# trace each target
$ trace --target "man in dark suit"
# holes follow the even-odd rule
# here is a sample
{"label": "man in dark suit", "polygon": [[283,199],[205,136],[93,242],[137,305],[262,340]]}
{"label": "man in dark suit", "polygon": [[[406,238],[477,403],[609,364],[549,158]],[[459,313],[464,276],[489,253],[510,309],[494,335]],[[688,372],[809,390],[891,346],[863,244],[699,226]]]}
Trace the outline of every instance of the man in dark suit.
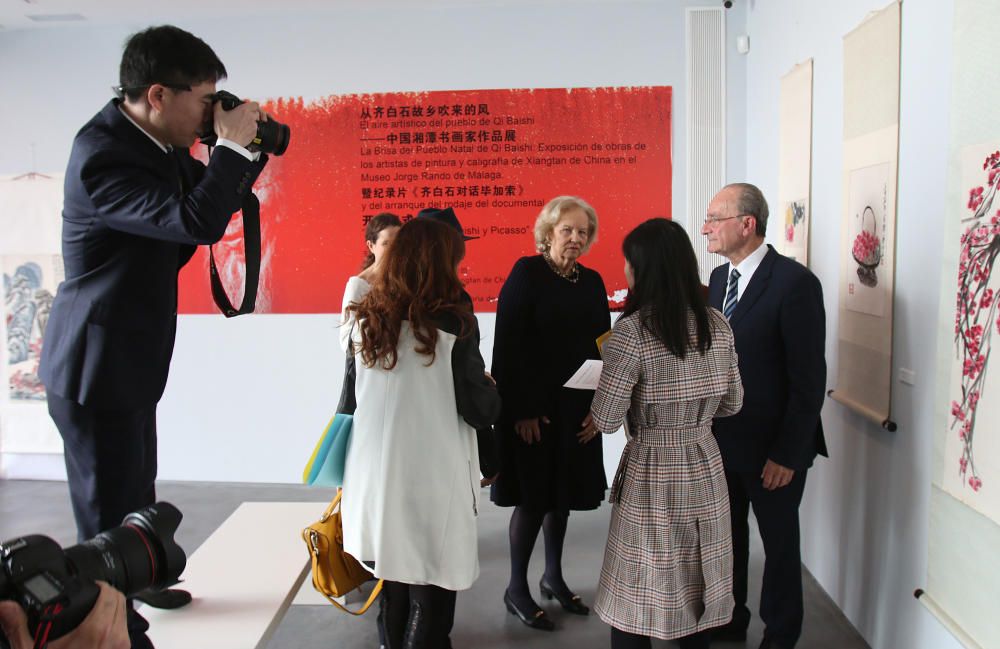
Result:
{"label": "man in dark suit", "polygon": [[734,615],[731,623],[717,630],[713,638],[744,641],[751,614],[747,605],[749,542],[748,510],[752,505],[766,554],[759,612],[766,628],[761,648],[792,649],[801,634],[803,607],[798,510],[804,490],[807,471],[817,454],[827,455],[820,417],[826,387],[825,314],[821,284],[809,270],[764,244],[768,213],[767,203],[757,186],[740,183],[726,186],[712,200],[701,232],[708,238],[708,250],[725,256],[730,262],[714,269],[709,284],[709,304],[725,313],[733,330],[745,392],[743,408],[738,415],[714,420],[713,429],[722,454],[729,489],[734,551]]}
{"label": "man in dark suit", "polygon": [[[120,66],[120,99],[112,100],[80,130],[74,141],[65,177],[62,244],[66,278],[57,291],[46,330],[39,374],[47,389],[49,411],[63,438],[70,493],[80,540],[120,524],[127,513],[153,503],[156,471],[156,407],[166,383],[175,336],[179,269],[193,256],[197,245],[218,242],[267,160],[247,150],[264,115],[256,103],[246,103],[226,112],[214,100],[216,82],[226,76],[226,69],[207,43],[176,27],[162,26],[135,33],[127,42]],[[207,166],[193,159],[187,151],[213,122],[218,141]],[[145,636],[145,622],[130,612],[130,634],[135,648],[151,646]],[[144,600],[172,608],[191,600],[182,590]]]}

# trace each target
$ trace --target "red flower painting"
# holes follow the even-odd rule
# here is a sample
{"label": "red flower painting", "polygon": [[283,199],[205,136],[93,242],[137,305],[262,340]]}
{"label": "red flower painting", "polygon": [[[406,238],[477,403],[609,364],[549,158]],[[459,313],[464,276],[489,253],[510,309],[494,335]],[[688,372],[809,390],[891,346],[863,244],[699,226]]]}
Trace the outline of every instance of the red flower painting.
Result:
{"label": "red flower painting", "polygon": [[991,350],[991,338],[995,329],[1000,331],[1000,320],[997,316],[997,301],[993,289],[989,287],[997,256],[1000,252],[1000,210],[994,211],[994,203],[1000,182],[1000,150],[986,157],[983,166],[987,181],[985,185],[970,188],[966,207],[974,214],[962,220],[968,224],[961,237],[956,300],[955,339],[958,357],[962,370],[960,399],[951,403],[951,428],[958,436],[962,444],[958,470],[965,484],[975,491],[979,491],[984,483],[978,473],[975,460],[976,411],[980,401]]}
{"label": "red flower painting", "polygon": [[[882,249],[881,240],[876,233],[878,224],[875,215],[874,209],[870,206],[866,206],[861,216],[862,229],[855,238],[852,247],[852,255],[858,265],[857,274],[860,282],[865,286],[873,289],[878,283],[878,278],[875,270],[881,262],[882,256]],[[872,230],[866,229],[870,221]]]}

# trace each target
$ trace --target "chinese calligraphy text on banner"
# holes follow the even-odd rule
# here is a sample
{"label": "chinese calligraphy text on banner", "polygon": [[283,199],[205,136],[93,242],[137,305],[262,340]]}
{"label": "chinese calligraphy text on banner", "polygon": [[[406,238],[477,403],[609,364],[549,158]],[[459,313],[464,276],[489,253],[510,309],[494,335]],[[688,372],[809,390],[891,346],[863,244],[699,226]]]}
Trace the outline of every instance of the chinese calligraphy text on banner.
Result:
{"label": "chinese calligraphy text on banner", "polygon": [[[479,311],[495,311],[495,299],[513,263],[521,256],[534,254],[533,222],[546,202],[559,194],[579,195],[594,206],[600,219],[599,241],[580,262],[601,272],[613,304],[620,304],[625,292],[620,245],[625,234],[638,223],[653,216],[671,216],[671,87],[634,87],[626,88],[444,91],[331,96],[310,102],[294,99],[270,100],[264,107],[293,131],[287,154],[272,158],[254,189],[260,198],[263,246],[257,313],[338,313],[346,279],[357,272],[364,253],[363,230],[370,217],[387,210],[407,221],[425,207],[453,207],[468,234],[481,237],[469,243],[460,274]],[[207,249],[203,248],[181,273],[180,313],[216,313],[208,286]],[[240,297],[243,261],[239,218],[234,218],[226,237],[215,249],[222,277],[234,302]]]}

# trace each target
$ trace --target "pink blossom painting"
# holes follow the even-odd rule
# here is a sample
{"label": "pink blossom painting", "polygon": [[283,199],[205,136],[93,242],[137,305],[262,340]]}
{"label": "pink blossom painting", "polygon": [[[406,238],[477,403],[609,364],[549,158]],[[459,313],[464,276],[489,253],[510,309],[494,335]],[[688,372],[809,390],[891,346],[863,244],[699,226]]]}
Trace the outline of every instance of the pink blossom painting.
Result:
{"label": "pink blossom painting", "polygon": [[996,472],[1000,462],[1000,446],[997,442],[997,413],[994,405],[999,396],[990,382],[992,336],[1000,330],[998,310],[1000,276],[992,275],[1000,248],[1000,201],[996,198],[1000,184],[1000,145],[991,150],[973,146],[964,154],[961,191],[962,203],[954,319],[954,358],[948,420],[948,441],[946,445],[945,487],[955,496],[1000,521],[1000,503],[995,495],[999,481]]}

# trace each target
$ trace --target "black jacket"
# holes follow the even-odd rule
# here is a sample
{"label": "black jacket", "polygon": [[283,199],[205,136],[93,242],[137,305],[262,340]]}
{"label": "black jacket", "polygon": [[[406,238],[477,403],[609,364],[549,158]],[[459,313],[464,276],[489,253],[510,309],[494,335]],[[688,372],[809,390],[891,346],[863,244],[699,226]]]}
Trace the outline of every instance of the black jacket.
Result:
{"label": "black jacket", "polygon": [[[730,319],[745,393],[742,410],[736,415],[714,420],[713,427],[727,470],[758,471],[768,459],[795,470],[808,469],[817,454],[827,455],[820,414],[826,391],[825,314],[821,283],[806,267],[774,251],[771,247],[750,280]],[[709,304],[721,311],[729,266],[725,264],[712,271],[709,288]]]}
{"label": "black jacket", "polygon": [[165,386],[175,337],[178,271],[193,256],[196,245],[218,242],[267,160],[251,162],[232,150],[219,146],[206,167],[184,151],[166,154],[119,111],[117,101],[110,102],[81,129],[74,141],[65,178],[62,244],[66,278],[58,289],[47,325],[39,373],[48,391],[81,404],[118,408],[142,407],[158,402]]}

